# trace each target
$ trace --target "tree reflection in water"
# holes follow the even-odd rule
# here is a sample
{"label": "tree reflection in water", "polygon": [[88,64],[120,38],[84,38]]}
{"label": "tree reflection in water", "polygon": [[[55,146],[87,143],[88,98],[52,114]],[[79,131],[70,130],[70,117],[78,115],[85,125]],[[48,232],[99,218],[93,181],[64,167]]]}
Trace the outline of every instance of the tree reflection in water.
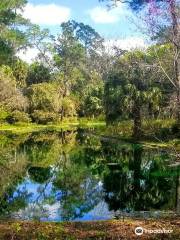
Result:
{"label": "tree reflection in water", "polygon": [[162,210],[166,211],[179,209],[179,167],[169,167],[173,160],[169,152],[162,149],[145,149],[139,144],[128,143],[91,135],[91,129],[79,129],[70,131],[32,133],[31,135],[21,137],[10,135],[1,135],[0,160],[0,214],[1,218],[10,217],[15,217],[23,219],[56,220],[56,221],[73,220],[85,220],[104,219],[111,218],[116,211],[120,211],[132,213],[135,211],[147,211]]}

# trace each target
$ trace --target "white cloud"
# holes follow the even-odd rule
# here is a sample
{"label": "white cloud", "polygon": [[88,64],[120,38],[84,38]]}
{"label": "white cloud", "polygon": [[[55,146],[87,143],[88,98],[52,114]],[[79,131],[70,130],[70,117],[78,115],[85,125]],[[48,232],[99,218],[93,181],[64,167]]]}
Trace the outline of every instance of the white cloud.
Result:
{"label": "white cloud", "polygon": [[28,63],[32,63],[33,61],[37,56],[39,52],[36,48],[29,48],[26,50],[21,50],[17,55],[19,58]]}
{"label": "white cloud", "polygon": [[120,17],[123,13],[124,15],[123,5],[119,3],[117,7],[110,10],[109,10],[105,7],[96,7],[88,11],[88,13],[93,21],[96,23],[111,23],[118,22],[120,19]]}
{"label": "white cloud", "polygon": [[137,48],[141,48],[142,49],[147,48],[148,44],[147,46],[146,40],[140,37],[126,37],[128,38],[120,39],[116,39],[118,40],[112,39],[105,41],[105,46],[107,51],[109,52],[113,51],[113,47],[115,47],[125,50],[129,50]]}
{"label": "white cloud", "polygon": [[62,6],[54,4],[46,4],[48,5],[42,4],[36,5],[29,3],[25,6],[25,7],[23,11],[23,16],[28,19],[30,19],[32,23],[36,24],[53,25],[58,25],[69,20],[71,14],[71,10],[67,7]]}

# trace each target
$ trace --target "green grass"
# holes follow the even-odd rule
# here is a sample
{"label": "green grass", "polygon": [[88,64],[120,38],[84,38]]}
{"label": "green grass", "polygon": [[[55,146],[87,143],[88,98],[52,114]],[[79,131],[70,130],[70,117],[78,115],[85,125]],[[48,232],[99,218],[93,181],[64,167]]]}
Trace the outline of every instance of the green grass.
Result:
{"label": "green grass", "polygon": [[33,124],[29,124],[15,125],[5,124],[1,124],[0,127],[0,131],[9,131],[15,133],[22,133],[22,134],[30,132],[37,131],[41,130],[47,127],[47,126]]}
{"label": "green grass", "polygon": [[11,124],[0,124],[0,131],[8,131],[19,134],[22,133],[22,134],[36,131],[45,130],[43,129],[51,130],[55,130],[57,131],[63,129],[69,129],[75,127],[84,127],[82,128],[88,127],[92,127],[105,126],[105,122],[101,121],[84,119],[80,119],[72,122],[64,121],[61,123],[53,124],[49,124],[45,125],[32,123],[26,124],[27,123]]}
{"label": "green grass", "polygon": [[[154,120],[150,119],[152,120],[144,120],[142,124],[142,127],[143,135],[140,140],[137,141],[142,144],[146,147],[154,148],[158,147],[167,148],[174,148],[174,149],[179,151],[180,149],[180,139],[179,139],[177,134],[173,134],[171,130],[173,125],[177,122],[173,119],[168,119],[164,120],[160,119]],[[133,131],[133,121],[128,120],[126,121],[122,121],[114,125],[110,125],[103,129],[97,129],[97,133],[104,136],[130,141],[135,141],[132,137]]]}
{"label": "green grass", "polygon": [[146,147],[151,148],[158,148],[156,147],[163,148],[169,148],[173,149],[172,148],[177,151],[180,151],[180,140],[178,139],[174,139],[169,141],[163,142],[164,141],[160,142],[162,141],[156,142],[158,141],[154,142],[156,141],[152,142],[154,141],[140,141],[141,144]]}
{"label": "green grass", "polygon": [[[106,126],[105,122],[103,120],[95,119],[79,118],[81,119],[65,119],[62,123],[42,125],[33,123],[25,124],[21,123],[13,125],[7,124],[0,124],[0,131],[11,132],[17,134],[23,134],[32,132],[37,131],[46,130],[55,131],[59,131],[62,129],[66,130],[67,129],[71,129],[79,127],[86,128],[91,128],[96,129],[95,134],[100,135],[128,140],[129,141],[133,140],[132,136],[133,122],[129,120],[120,122],[115,125]],[[139,142],[143,144],[144,146],[149,147],[173,147],[178,150],[180,149],[180,141],[177,137],[172,135],[170,136],[167,135],[167,138],[161,140],[161,138],[154,136],[163,129],[171,129],[176,120],[170,119],[165,120],[159,119],[157,120],[147,120],[143,121],[142,128],[143,128],[144,136]]]}
{"label": "green grass", "polygon": [[[153,119],[149,120],[143,120],[142,125],[142,131],[143,131],[145,135],[152,135],[161,129],[167,128],[170,129],[176,121],[173,119],[158,119],[156,120]],[[124,137],[131,137],[133,133],[132,131],[133,129],[133,121],[131,120],[126,120],[117,123],[113,125],[110,125],[107,127],[105,132],[111,135],[118,135]]]}

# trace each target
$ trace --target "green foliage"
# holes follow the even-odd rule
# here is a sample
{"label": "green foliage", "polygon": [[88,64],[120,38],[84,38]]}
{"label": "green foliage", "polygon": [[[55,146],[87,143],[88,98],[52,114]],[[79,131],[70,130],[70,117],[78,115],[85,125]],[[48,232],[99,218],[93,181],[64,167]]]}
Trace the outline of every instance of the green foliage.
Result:
{"label": "green foliage", "polygon": [[0,5],[0,27],[1,31],[0,42],[0,65],[9,63],[13,63],[12,62],[18,49],[26,44],[26,39],[25,32],[21,29],[23,29],[22,26],[26,26],[27,22],[22,16],[20,12],[21,8],[25,6],[26,2],[26,0],[12,0],[14,1],[1,0]]}
{"label": "green foliage", "polygon": [[52,111],[52,113],[55,112],[57,113],[59,110],[61,106],[60,97],[58,92],[57,91],[57,85],[49,83],[41,83],[37,84],[34,84],[30,86],[27,90],[27,95],[30,101],[30,108],[32,113],[35,110],[40,110],[50,112]]}
{"label": "green foliage", "polygon": [[40,110],[33,110],[35,111],[31,114],[32,120],[39,124],[45,124],[55,122],[59,121],[58,120],[58,116],[57,114],[53,112],[49,112]]}
{"label": "green foliage", "polygon": [[103,85],[98,84],[100,85],[98,86],[94,86],[92,85],[88,86],[88,87],[84,95],[84,100],[82,104],[83,104],[82,108],[81,110],[84,115],[89,117],[96,117],[102,114],[103,112]]}
{"label": "green foliage", "polygon": [[12,226],[12,230],[16,232],[14,233],[17,233],[21,231],[21,225],[18,223],[13,223]]}
{"label": "green foliage", "polygon": [[[25,36],[29,39],[28,46],[35,46],[40,51],[36,61],[29,65],[14,56],[18,47],[22,46],[25,41],[24,37],[20,40],[20,35],[24,33],[17,27],[27,23],[22,17],[19,10],[24,6],[25,1],[21,0],[15,0],[10,3],[3,1],[0,7],[0,17],[1,15],[0,26],[5,27],[2,29],[1,46],[7,59],[9,54],[12,60],[8,66],[3,64],[0,68],[0,105],[1,113],[0,118],[2,123],[6,118],[8,122],[14,123],[23,121],[30,122],[25,112],[29,112],[31,119],[37,123],[42,123],[57,122],[61,120],[69,121],[78,117],[99,118],[105,116],[107,124],[117,124],[123,120],[133,120],[134,124],[133,129],[133,136],[137,138],[143,135],[144,119],[153,119],[169,117],[175,117],[178,107],[176,103],[175,86],[172,88],[173,81],[167,81],[168,75],[174,79],[173,62],[173,43],[159,44],[154,45],[143,51],[138,49],[129,51],[124,51],[115,48],[115,52],[110,54],[105,51],[103,43],[104,39],[92,28],[88,25],[74,21],[69,21],[61,24],[61,31],[57,38],[50,35],[48,28],[41,30],[39,26],[30,24]],[[166,127],[160,127],[164,129],[159,136],[165,135]],[[175,126],[173,131],[167,132],[168,135],[177,130]],[[2,57],[0,64],[7,62]],[[12,27],[12,23],[16,26],[15,33]],[[127,135],[131,131],[127,127]]]}
{"label": "green foliage", "polygon": [[16,110],[12,112],[6,117],[6,121],[11,124],[18,123],[18,122],[23,123],[30,123],[31,121],[31,120],[28,114],[27,113]]}
{"label": "green foliage", "polygon": [[9,116],[9,113],[2,107],[0,107],[0,123],[1,123],[5,122],[7,117]]}
{"label": "green foliage", "polygon": [[55,64],[60,70],[63,75],[63,84],[66,84],[67,81],[71,81],[68,78],[74,68],[80,66],[85,59],[85,50],[83,46],[77,39],[74,35],[73,30],[69,25],[68,23],[62,23],[61,26],[62,30],[62,34],[58,36],[57,42],[55,47],[55,51],[54,58]]}
{"label": "green foliage", "polygon": [[39,167],[31,167],[28,171],[29,174],[31,179],[35,182],[38,183],[44,183],[50,179],[51,176],[52,178],[51,169],[50,167],[43,168]]}
{"label": "green foliage", "polygon": [[176,123],[173,124],[171,130],[172,130],[172,134],[176,136],[178,137],[176,138],[180,138],[180,124],[176,122]]}
{"label": "green foliage", "polygon": [[62,104],[64,111],[64,116],[66,117],[70,117],[77,116],[77,107],[78,107],[76,103],[76,99],[72,97],[66,97],[62,99]]}
{"label": "green foliage", "polygon": [[156,136],[157,137],[161,139],[162,140],[166,140],[168,135],[168,139],[171,134],[171,129],[167,128],[161,128],[160,131],[155,134]]}
{"label": "green foliage", "polygon": [[146,52],[137,50],[126,53],[122,56],[117,62],[114,68],[110,73],[105,88],[106,100],[105,98],[106,114],[107,121],[112,121],[129,118],[133,119],[134,123],[134,136],[139,137],[142,133],[142,128],[141,124],[143,115],[142,113],[144,108],[148,109],[144,116],[149,115],[152,119],[158,112],[159,114],[163,98],[163,94],[161,89],[156,83],[156,77],[153,69],[150,64],[149,56],[147,56]]}
{"label": "green foliage", "polygon": [[[97,32],[89,26],[82,23],[78,23],[74,21],[69,21],[61,24],[62,31],[56,40],[54,51],[54,59],[56,71],[56,80],[59,84],[59,88],[62,95],[62,99],[65,98],[66,99],[75,95],[77,100],[79,99],[78,103],[79,107],[79,113],[84,114],[83,102],[85,98],[83,91],[87,92],[86,87],[87,89],[89,84],[90,86],[94,71],[90,65],[92,54],[94,57],[98,55],[97,49],[101,46],[103,40]],[[100,107],[102,99],[98,99],[94,96],[90,99],[89,97],[89,105],[85,108],[89,108],[90,104],[95,104],[89,111],[90,112],[97,110],[97,114],[101,112]],[[66,111],[62,103],[61,114],[61,121],[66,113]],[[74,104],[76,107],[73,112],[77,111],[77,104]],[[100,82],[98,84],[102,85]]]}
{"label": "green foliage", "polygon": [[50,69],[49,68],[44,66],[42,63],[35,62],[31,64],[28,71],[27,78],[27,83],[28,85],[37,84],[45,82],[49,82],[51,77],[50,73]]}
{"label": "green foliage", "polygon": [[83,23],[79,23],[73,20],[67,22],[62,24],[62,28],[64,28],[68,29],[68,31],[73,33],[76,39],[80,41],[86,49],[87,50],[90,52],[92,50],[98,49],[100,45],[103,41],[103,38],[90,26]]}
{"label": "green foliage", "polygon": [[12,66],[13,76],[14,76],[16,80],[16,84],[18,88],[22,88],[26,87],[26,81],[28,74],[28,64],[19,59],[18,58],[15,62],[15,64],[14,62]]}
{"label": "green foliage", "polygon": [[27,109],[28,104],[27,100],[23,95],[16,87],[16,81],[13,75],[13,73],[10,67],[6,66],[1,66],[0,71],[0,90],[1,88],[0,95],[0,106],[1,106],[11,111],[16,110],[24,110],[26,107]]}

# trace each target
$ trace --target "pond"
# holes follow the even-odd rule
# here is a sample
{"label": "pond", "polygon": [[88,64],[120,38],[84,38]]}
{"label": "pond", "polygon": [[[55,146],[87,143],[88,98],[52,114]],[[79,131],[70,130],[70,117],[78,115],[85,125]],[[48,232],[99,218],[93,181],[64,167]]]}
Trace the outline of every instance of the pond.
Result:
{"label": "pond", "polygon": [[126,216],[139,216],[143,214],[143,217],[150,216],[156,217],[162,214],[177,214],[178,207],[179,203],[178,199],[180,192],[179,180],[180,170],[177,166],[173,166],[174,158],[171,152],[161,148],[145,148],[141,145],[99,136],[94,129],[72,129],[74,130],[48,131],[35,132],[23,135],[15,135],[11,133],[1,134],[0,137],[0,219],[21,219],[29,220],[34,219],[42,221],[69,221],[98,220],[111,219],[115,217]]}

